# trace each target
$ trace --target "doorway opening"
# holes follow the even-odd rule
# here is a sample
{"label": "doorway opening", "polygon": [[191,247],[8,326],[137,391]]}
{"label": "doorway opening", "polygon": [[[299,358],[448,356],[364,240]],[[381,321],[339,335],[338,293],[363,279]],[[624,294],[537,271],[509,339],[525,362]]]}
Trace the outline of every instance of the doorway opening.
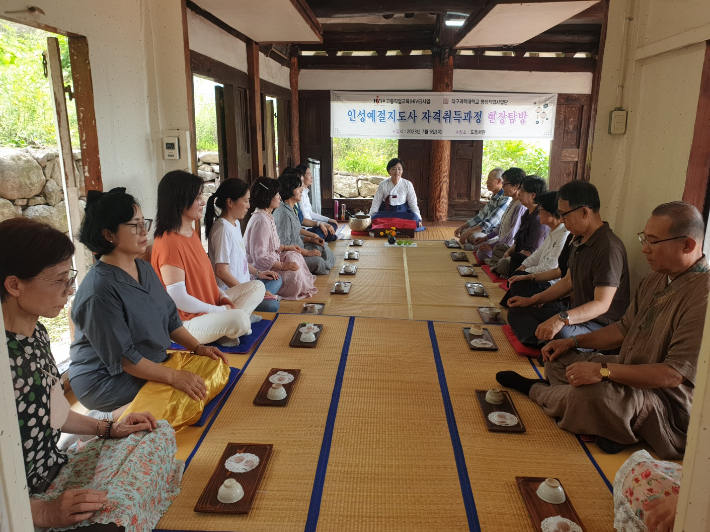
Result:
{"label": "doorway opening", "polygon": [[[66,151],[63,168],[60,155],[62,148],[55,123],[55,107],[50,86],[52,78],[60,74],[61,83],[69,99],[63,98],[68,119],[68,132],[64,130],[72,146],[79,146],[79,130],[75,100],[71,83],[73,79],[69,39],[65,36],[0,19],[0,97],[0,157],[6,170],[0,176],[0,221],[16,217],[24,217],[46,223],[69,235],[71,226],[66,202],[67,190],[64,174],[69,167],[72,171],[71,181],[77,180],[78,197],[72,195],[78,206],[85,200],[84,172],[81,149]],[[55,319],[41,318],[49,334],[52,352],[61,373],[68,367],[71,337],[69,311],[74,298],[70,297],[68,303]],[[83,261],[83,271],[92,260],[91,255],[83,256],[83,246],[77,246],[80,252],[76,262]],[[48,62],[56,59],[60,72],[54,72]],[[54,38],[58,41],[58,54],[52,55],[56,51]]]}

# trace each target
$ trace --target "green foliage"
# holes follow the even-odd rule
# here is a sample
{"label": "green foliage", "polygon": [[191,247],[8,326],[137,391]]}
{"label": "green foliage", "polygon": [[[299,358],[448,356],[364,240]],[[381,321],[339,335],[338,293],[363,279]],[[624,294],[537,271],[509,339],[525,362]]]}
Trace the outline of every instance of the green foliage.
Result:
{"label": "green foliage", "polygon": [[[67,38],[18,24],[2,21],[0,25],[0,145],[21,147],[28,146],[49,146],[56,147],[57,143],[49,84],[49,80],[44,77],[42,57],[42,52],[46,48],[48,36],[55,36],[59,39],[62,67],[65,85],[71,84],[71,70],[68,49]],[[67,100],[68,113],[73,146],[78,146],[78,132],[75,104]]]}
{"label": "green foliage", "polygon": [[198,151],[218,151],[217,134],[217,119],[215,99],[214,83],[199,77],[193,77],[196,133],[196,146]]}
{"label": "green foliage", "polygon": [[386,168],[387,162],[398,155],[398,141],[394,139],[370,139],[348,138],[333,138],[333,152],[334,170],[339,171],[344,171],[355,174],[362,174],[387,176]]}
{"label": "green foliage", "polygon": [[501,167],[505,169],[512,167],[523,168],[527,174],[535,174],[545,179],[549,179],[549,153],[534,144],[527,143],[519,140],[497,140],[495,141],[484,141],[483,156],[483,170],[484,176],[495,167]]}

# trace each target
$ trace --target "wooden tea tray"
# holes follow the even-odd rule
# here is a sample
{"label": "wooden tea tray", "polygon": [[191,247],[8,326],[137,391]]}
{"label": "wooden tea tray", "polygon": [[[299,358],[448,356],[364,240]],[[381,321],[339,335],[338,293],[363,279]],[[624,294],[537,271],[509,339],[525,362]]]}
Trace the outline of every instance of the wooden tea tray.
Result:
{"label": "wooden tea tray", "polygon": [[500,314],[496,317],[491,316],[487,311],[490,307],[476,307],[482,320],[487,324],[504,325],[506,324],[506,320]]}
{"label": "wooden tea tray", "polygon": [[[302,308],[301,313],[303,314],[318,315],[323,314],[325,305],[325,303],[305,303]],[[315,311],[313,312],[308,312],[307,305],[316,305]]]}
{"label": "wooden tea tray", "polygon": [[[478,275],[475,271],[474,267],[471,265],[457,265],[457,269],[459,274],[464,277],[478,277]],[[472,269],[472,273],[464,273],[464,270],[468,268]]]}
{"label": "wooden tea tray", "polygon": [[[487,328],[483,328],[483,334],[481,337],[475,336],[470,336],[470,327],[463,327],[463,333],[465,338],[470,349],[474,351],[497,351],[498,349],[497,345],[491,335]],[[494,345],[491,347],[476,347],[471,345],[470,341],[475,338],[478,338],[486,340],[492,343]]]}
{"label": "wooden tea tray", "polygon": [[[252,404],[264,406],[284,406],[288,403],[291,396],[293,386],[296,384],[300,374],[301,369],[285,369],[276,368],[271,369],[255,398]],[[280,371],[283,371],[291,374],[295,377],[292,382],[282,385],[288,394],[284,399],[278,400],[274,400],[268,399],[267,394],[273,383],[269,382],[270,377]]]}
{"label": "wooden tea tray", "polygon": [[344,286],[344,290],[343,292],[339,292],[335,291],[334,285],[331,289],[330,293],[333,294],[343,295],[348,294],[351,289],[352,282],[342,281],[341,282]]}
{"label": "wooden tea tray", "polygon": [[544,501],[540,499],[536,492],[539,485],[546,479],[542,477],[520,477],[516,476],[516,482],[525,503],[534,526],[538,532],[542,532],[541,522],[548,517],[560,516],[576,523],[582,530],[586,532],[586,529],[570,500],[567,492],[565,490],[566,498],[564,503],[555,505]]}
{"label": "wooden tea tray", "polygon": [[359,251],[356,251],[356,257],[352,258],[348,256],[347,251],[344,257],[344,260],[359,260]]}
{"label": "wooden tea tray", "polygon": [[298,330],[306,325],[304,323],[298,324],[295,332],[289,344],[290,347],[307,348],[315,348],[317,344],[321,334],[323,330],[323,324],[313,324],[317,327],[319,327],[319,331],[315,335],[315,341],[306,343],[301,341],[300,338],[302,333]]}
{"label": "wooden tea tray", "polygon": [[[194,512],[245,514],[249,512],[257,489],[263,477],[272,452],[273,444],[254,444],[228,443],[213,473],[194,507]],[[252,470],[244,473],[233,473],[224,466],[226,459],[237,453],[250,453],[259,457],[259,465]],[[243,499],[231,504],[223,504],[216,498],[219,488],[227,478],[234,478],[240,483],[244,491]]]}
{"label": "wooden tea tray", "polygon": [[445,245],[447,248],[456,249],[460,249],[461,247],[460,243],[456,242],[457,243],[452,243],[449,241],[445,241]]}
{"label": "wooden tea tray", "polygon": [[470,296],[481,297],[489,297],[489,296],[485,287],[482,293],[475,293],[474,290],[473,285],[479,285],[484,286],[480,283],[476,283],[466,282],[465,285],[467,291]]}
{"label": "wooden tea tray", "polygon": [[[494,405],[487,402],[485,398],[487,390],[476,390],[475,392],[479,402],[487,428],[491,432],[506,432],[521,433],[526,432],[525,427],[508,391],[502,391],[504,398],[504,402],[499,405]],[[509,427],[497,425],[493,423],[488,419],[488,415],[493,412],[506,412],[518,417],[518,424]]]}
{"label": "wooden tea tray", "polygon": [[[465,252],[451,252],[451,256],[452,260],[457,261],[468,261],[468,259]],[[459,256],[458,253],[462,253]]]}
{"label": "wooden tea tray", "polygon": [[345,271],[345,266],[347,265],[342,265],[340,270],[339,273],[341,275],[355,275],[357,271],[357,267],[356,265],[354,266],[355,270],[353,272],[349,272]]}

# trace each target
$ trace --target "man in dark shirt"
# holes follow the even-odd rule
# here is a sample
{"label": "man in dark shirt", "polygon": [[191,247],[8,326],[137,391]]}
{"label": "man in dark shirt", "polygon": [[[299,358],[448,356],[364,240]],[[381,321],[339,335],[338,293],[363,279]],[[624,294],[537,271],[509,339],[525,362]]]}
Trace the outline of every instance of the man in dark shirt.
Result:
{"label": "man in dark shirt", "polygon": [[[581,181],[573,181],[563,186],[558,192],[558,208],[566,227],[575,237],[572,244],[568,271],[564,278],[546,290],[529,298],[517,296],[510,298],[508,319],[511,326],[522,343],[536,346],[556,338],[567,338],[591,332],[619,320],[630,303],[630,291],[627,258],[624,245],[601,218],[598,190],[592,184]],[[569,310],[560,312],[553,308],[540,308],[536,306],[557,300],[571,294],[572,298]]]}

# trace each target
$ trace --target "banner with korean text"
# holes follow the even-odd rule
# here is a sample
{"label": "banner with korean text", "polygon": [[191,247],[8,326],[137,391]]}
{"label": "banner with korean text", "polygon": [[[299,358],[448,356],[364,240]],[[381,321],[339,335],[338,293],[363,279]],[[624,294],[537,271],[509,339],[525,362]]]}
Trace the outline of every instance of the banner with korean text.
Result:
{"label": "banner with korean text", "polygon": [[552,139],[554,134],[557,94],[433,92],[371,92],[331,91],[331,136],[350,138],[431,139],[446,140],[501,140]]}

